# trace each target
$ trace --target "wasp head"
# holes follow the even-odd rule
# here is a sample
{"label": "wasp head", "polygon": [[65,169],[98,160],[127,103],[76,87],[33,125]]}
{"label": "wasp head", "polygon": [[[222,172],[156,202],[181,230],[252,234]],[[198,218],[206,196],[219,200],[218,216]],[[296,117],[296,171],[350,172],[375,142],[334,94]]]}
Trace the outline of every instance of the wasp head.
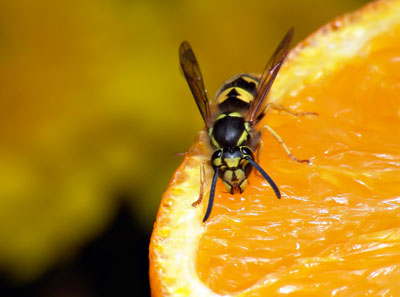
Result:
{"label": "wasp head", "polygon": [[242,193],[247,185],[247,178],[251,172],[253,167],[250,163],[248,159],[254,160],[254,158],[252,150],[249,147],[242,146],[238,147],[234,147],[222,148],[215,151],[212,156],[212,164],[215,170],[217,167],[219,176],[222,180],[225,187],[232,194],[236,188]]}

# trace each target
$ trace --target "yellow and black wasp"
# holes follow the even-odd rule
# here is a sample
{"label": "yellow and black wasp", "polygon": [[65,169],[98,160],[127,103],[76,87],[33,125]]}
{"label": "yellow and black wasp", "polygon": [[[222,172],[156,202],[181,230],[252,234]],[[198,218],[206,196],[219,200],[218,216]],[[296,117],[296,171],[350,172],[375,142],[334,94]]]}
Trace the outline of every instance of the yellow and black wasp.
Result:
{"label": "yellow and black wasp", "polygon": [[[204,223],[209,217],[212,209],[218,175],[227,189],[232,195],[237,188],[241,194],[246,189],[247,179],[253,168],[257,169],[270,185],[274,191],[277,198],[281,197],[280,190],[271,178],[255,161],[254,152],[261,149],[260,139],[261,131],[256,131],[255,126],[264,116],[267,107],[275,108],[296,114],[280,106],[275,106],[266,100],[269,91],[288,53],[294,30],[290,29],[284,37],[268,62],[261,76],[242,74],[235,76],[226,82],[218,91],[214,103],[208,100],[200,69],[194,54],[188,42],[184,41],[181,45],[179,51],[180,63],[184,74],[205,123],[211,145],[214,150],[211,158],[211,162],[214,172],[210,192],[208,206],[203,221]],[[288,155],[295,161],[308,162],[308,160],[300,160],[293,156],[277,133],[268,126],[263,126],[272,133],[283,146]],[[202,198],[202,188],[199,199],[192,205],[198,205]],[[204,182],[201,181],[201,188]]]}

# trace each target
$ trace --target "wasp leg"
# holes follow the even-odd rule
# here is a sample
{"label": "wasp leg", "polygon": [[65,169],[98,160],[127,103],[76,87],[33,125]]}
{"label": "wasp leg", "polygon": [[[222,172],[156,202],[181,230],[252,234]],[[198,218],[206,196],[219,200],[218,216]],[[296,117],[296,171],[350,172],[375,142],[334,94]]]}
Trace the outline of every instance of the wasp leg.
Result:
{"label": "wasp leg", "polygon": [[197,207],[201,202],[203,198],[204,194],[204,184],[206,183],[205,176],[205,167],[204,165],[205,161],[203,161],[200,166],[200,189],[199,198],[194,202],[192,204],[193,207]]}
{"label": "wasp leg", "polygon": [[[256,161],[258,164],[261,156],[261,153],[263,149],[264,143],[262,139],[260,139],[258,143],[258,147],[256,155]],[[263,129],[263,127],[260,132],[260,134],[262,133]]]}
{"label": "wasp leg", "polygon": [[260,133],[266,128],[277,140],[282,146],[289,157],[293,160],[297,162],[304,163],[310,163],[310,161],[306,159],[303,160],[296,157],[292,154],[283,140],[272,128],[267,125],[265,125],[261,128]]}
{"label": "wasp leg", "polygon": [[298,112],[292,111],[292,110],[287,108],[282,105],[272,104],[274,103],[270,103],[266,106],[278,111],[279,112],[285,112],[294,116],[304,116],[311,115],[318,116],[318,113],[314,112]]}
{"label": "wasp leg", "polygon": [[176,158],[180,157],[185,156],[189,153],[187,152],[182,152],[184,153],[180,152],[178,153],[177,153],[173,156]]}

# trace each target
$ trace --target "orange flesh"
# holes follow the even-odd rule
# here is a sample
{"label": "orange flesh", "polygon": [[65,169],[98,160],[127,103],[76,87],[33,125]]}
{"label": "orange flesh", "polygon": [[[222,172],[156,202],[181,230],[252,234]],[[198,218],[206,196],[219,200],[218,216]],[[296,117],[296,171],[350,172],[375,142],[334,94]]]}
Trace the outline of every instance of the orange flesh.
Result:
{"label": "orange flesh", "polygon": [[284,98],[285,106],[298,111],[316,111],[320,116],[295,117],[282,113],[270,112],[263,122],[275,129],[298,158],[310,158],[311,165],[297,163],[289,159],[274,138],[265,131],[263,136],[264,144],[260,164],[272,177],[282,192],[282,199],[278,200],[267,183],[253,173],[249,179],[249,185],[243,194],[229,195],[219,180],[213,210],[199,245],[196,264],[200,279],[216,293],[224,294],[242,291],[263,280],[264,285],[256,289],[258,296],[307,296],[318,289],[318,294],[336,292],[336,296],[349,296],[350,291],[361,296],[368,293],[372,296],[383,295],[386,286],[400,288],[400,153],[400,42],[400,31],[399,27],[386,35],[378,38],[371,44],[368,56],[353,57],[351,62],[317,84],[311,85],[294,97]]}

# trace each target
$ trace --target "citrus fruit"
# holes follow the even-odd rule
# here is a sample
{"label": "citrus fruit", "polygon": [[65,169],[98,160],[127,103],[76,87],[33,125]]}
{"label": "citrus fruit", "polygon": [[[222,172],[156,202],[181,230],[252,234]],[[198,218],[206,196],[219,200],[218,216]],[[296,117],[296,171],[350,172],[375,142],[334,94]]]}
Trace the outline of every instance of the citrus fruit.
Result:
{"label": "citrus fruit", "polygon": [[[310,164],[298,163],[291,160],[272,136],[264,130],[263,137],[264,146],[259,163],[270,174],[282,192],[282,199],[278,200],[267,182],[253,173],[249,178],[249,185],[242,194],[229,194],[218,180],[214,206],[210,219],[202,224],[207,199],[196,208],[191,205],[199,196],[201,163],[210,159],[211,154],[206,133],[202,131],[174,175],[162,199],[150,244],[150,279],[153,296],[400,296],[400,290],[400,156],[400,82],[400,1],[376,1],[355,12],[337,18],[294,47],[282,68],[270,93],[270,101],[294,110],[317,112],[318,116],[296,117],[290,114],[271,111],[261,122],[274,128],[298,158],[311,160]],[[206,198],[212,175],[212,166],[206,166],[207,185]]]}

